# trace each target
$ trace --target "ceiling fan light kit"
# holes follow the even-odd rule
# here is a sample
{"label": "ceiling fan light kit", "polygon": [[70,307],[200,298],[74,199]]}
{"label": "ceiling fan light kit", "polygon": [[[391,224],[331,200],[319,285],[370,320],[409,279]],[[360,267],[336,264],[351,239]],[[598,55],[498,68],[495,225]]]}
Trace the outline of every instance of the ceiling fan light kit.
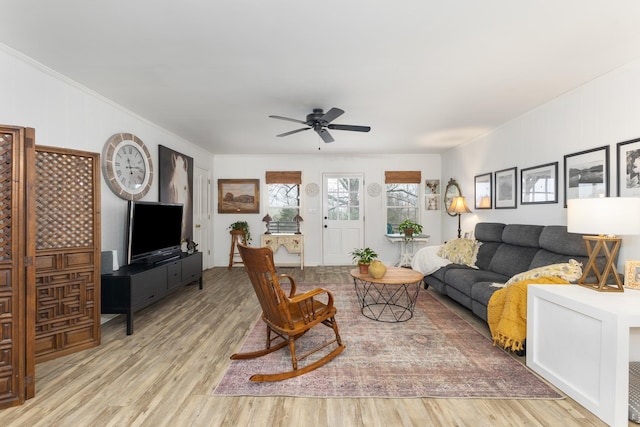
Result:
{"label": "ceiling fan light kit", "polygon": [[276,135],[278,137],[288,136],[296,133],[312,129],[317,133],[326,144],[335,141],[327,129],[363,132],[369,132],[371,128],[368,126],[362,126],[338,124],[332,124],[331,122],[343,114],[343,110],[335,107],[324,113],[323,109],[317,108],[313,109],[313,112],[306,116],[306,121],[286,117],[275,115],[271,115],[268,117],[283,120],[290,121],[306,125],[307,127],[302,128]]}

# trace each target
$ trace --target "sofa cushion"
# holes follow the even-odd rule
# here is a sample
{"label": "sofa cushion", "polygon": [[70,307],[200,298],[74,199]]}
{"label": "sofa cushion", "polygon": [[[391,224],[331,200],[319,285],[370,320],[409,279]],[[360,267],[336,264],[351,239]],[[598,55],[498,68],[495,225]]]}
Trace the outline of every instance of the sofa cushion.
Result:
{"label": "sofa cushion", "polygon": [[542,226],[534,225],[509,224],[504,227],[502,238],[502,242],[518,246],[539,248],[539,241],[541,233],[544,227]]}
{"label": "sofa cushion", "polygon": [[496,252],[502,243],[500,242],[490,242],[484,241],[480,247],[478,251],[477,259],[475,265],[480,269],[484,270],[488,270],[490,263]]}
{"label": "sofa cushion", "polygon": [[509,278],[518,273],[528,270],[533,259],[539,249],[536,247],[528,247],[512,245],[503,243],[496,252],[490,263],[489,270],[503,275]]}
{"label": "sofa cushion", "polygon": [[453,263],[465,265],[472,267],[475,267],[476,259],[477,261],[478,250],[482,243],[473,239],[458,238],[449,241],[441,246],[437,254],[440,257],[447,259]]}
{"label": "sofa cushion", "polygon": [[541,248],[551,252],[562,254],[569,256],[575,256],[588,257],[587,249],[582,234],[572,233],[567,232],[567,226],[545,226],[541,233],[539,240],[539,245]]}
{"label": "sofa cushion", "polygon": [[475,228],[474,234],[476,239],[485,242],[502,242],[502,235],[505,225],[501,223],[478,223]]}
{"label": "sofa cushion", "polygon": [[448,286],[457,290],[461,293],[468,296],[472,296],[472,286],[479,282],[499,282],[504,283],[509,277],[493,272],[484,270],[468,269],[454,269],[448,271],[445,276],[445,282]]}
{"label": "sofa cushion", "polygon": [[572,258],[568,263],[551,264],[533,269],[517,274],[509,279],[504,286],[508,286],[513,283],[528,279],[534,279],[547,276],[551,276],[561,278],[569,282],[575,282],[582,277],[582,264]]}

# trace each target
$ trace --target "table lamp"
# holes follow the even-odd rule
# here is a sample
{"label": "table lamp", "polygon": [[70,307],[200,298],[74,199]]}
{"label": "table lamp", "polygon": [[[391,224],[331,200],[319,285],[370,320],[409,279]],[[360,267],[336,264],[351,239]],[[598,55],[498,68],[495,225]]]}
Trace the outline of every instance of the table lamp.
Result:
{"label": "table lamp", "polygon": [[268,213],[263,217],[262,221],[266,223],[266,230],[264,234],[271,234],[270,229],[270,222],[272,222],[272,218]]}
{"label": "table lamp", "polygon": [[[624,288],[616,268],[615,264],[622,240],[618,235],[635,235],[640,234],[640,221],[637,216],[640,211],[640,197],[603,197],[599,198],[593,198],[571,199],[567,201],[567,232],[586,234],[595,234],[582,236],[586,245],[589,259],[577,284],[602,292],[623,292]],[[601,253],[605,260],[604,268],[600,271],[596,260]],[[586,280],[592,270],[598,283],[587,283]],[[607,284],[609,276],[613,277],[613,284]]]}
{"label": "table lamp", "polygon": [[466,203],[466,199],[462,196],[458,196],[453,198],[452,202],[448,210],[449,213],[456,213],[458,217],[458,238],[462,237],[461,236],[461,213],[473,213],[468,207]]}
{"label": "table lamp", "polygon": [[301,234],[300,229],[300,222],[304,221],[303,220],[303,218],[298,214],[293,218],[297,225],[297,231],[293,234]]}

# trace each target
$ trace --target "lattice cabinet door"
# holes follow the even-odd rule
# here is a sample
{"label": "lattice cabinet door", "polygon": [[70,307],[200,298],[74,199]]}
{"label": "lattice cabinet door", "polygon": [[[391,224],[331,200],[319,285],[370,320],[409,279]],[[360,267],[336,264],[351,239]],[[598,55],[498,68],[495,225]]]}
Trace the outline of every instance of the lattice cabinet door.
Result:
{"label": "lattice cabinet door", "polygon": [[99,345],[100,339],[100,175],[99,154],[60,148],[36,146],[36,188],[35,192],[36,216],[36,362],[41,362]]}
{"label": "lattice cabinet door", "polygon": [[34,358],[34,334],[35,304],[33,288],[34,270],[33,266],[35,221],[32,209],[26,202],[33,178],[33,173],[27,166],[33,164],[35,130],[30,129],[0,125],[0,409],[21,404],[27,399],[33,397],[35,389],[34,380],[35,367]]}

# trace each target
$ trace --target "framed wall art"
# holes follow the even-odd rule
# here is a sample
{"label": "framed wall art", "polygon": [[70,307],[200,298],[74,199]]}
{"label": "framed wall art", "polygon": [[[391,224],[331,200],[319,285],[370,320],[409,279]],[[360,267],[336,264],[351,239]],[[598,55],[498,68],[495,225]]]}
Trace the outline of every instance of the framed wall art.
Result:
{"label": "framed wall art", "polygon": [[218,179],[218,213],[259,213],[260,194],[259,193],[259,179]]}
{"label": "framed wall art", "polygon": [[640,289],[640,261],[636,261],[628,260],[625,264],[624,287],[638,289]]}
{"label": "framed wall art", "polygon": [[495,172],[495,209],[515,209],[517,206],[517,167],[506,169]]}
{"label": "framed wall art", "polygon": [[439,210],[440,188],[440,179],[429,179],[425,181],[425,210]]}
{"label": "framed wall art", "polygon": [[635,196],[640,196],[640,138],[632,140],[618,143],[617,146],[617,195],[620,197]]}
{"label": "framed wall art", "polygon": [[558,162],[551,163],[523,169],[521,171],[521,205],[532,204],[558,203]]}
{"label": "framed wall art", "polygon": [[569,199],[578,198],[609,197],[609,145],[600,147],[571,154],[564,156],[565,192],[565,208]]}
{"label": "framed wall art", "polygon": [[492,209],[492,173],[485,173],[487,174],[478,175],[474,177],[475,189],[475,209]]}
{"label": "framed wall art", "polygon": [[181,240],[192,239],[193,225],[193,158],[163,146],[159,144],[159,201],[169,203],[178,203],[183,204],[183,215]]}

